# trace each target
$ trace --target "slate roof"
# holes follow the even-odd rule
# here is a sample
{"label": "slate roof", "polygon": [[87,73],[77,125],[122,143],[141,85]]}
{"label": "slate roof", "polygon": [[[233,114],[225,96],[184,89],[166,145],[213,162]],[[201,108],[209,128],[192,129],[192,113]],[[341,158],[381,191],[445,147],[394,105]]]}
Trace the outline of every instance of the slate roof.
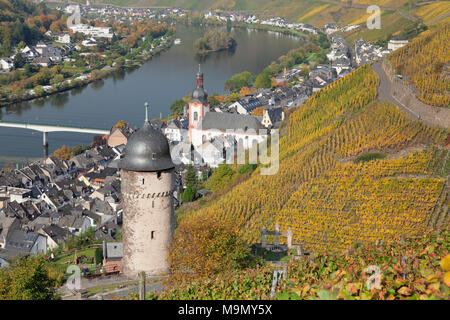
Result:
{"label": "slate roof", "polygon": [[10,232],[6,242],[6,248],[12,248],[22,252],[30,252],[39,235],[37,232],[21,230],[16,229]]}
{"label": "slate roof", "polygon": [[103,242],[103,253],[104,257],[108,260],[113,260],[122,259],[123,255],[123,244],[120,242]]}
{"label": "slate roof", "polygon": [[68,230],[60,227],[58,225],[52,224],[51,225],[45,226],[42,229],[45,233],[53,239],[57,244],[64,242],[67,237],[69,234]]}
{"label": "slate roof", "polygon": [[226,131],[228,129],[241,129],[245,131],[252,129],[257,131],[264,128],[258,120],[257,118],[251,115],[244,115],[227,113],[207,112],[204,119],[201,123],[201,127],[200,128],[204,130],[215,129],[222,131]]}

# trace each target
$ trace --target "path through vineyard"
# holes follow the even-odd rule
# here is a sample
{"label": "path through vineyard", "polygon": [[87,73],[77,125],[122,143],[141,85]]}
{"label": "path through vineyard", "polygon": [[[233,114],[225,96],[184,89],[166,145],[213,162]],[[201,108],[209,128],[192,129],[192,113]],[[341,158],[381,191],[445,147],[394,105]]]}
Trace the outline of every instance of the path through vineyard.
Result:
{"label": "path through vineyard", "polygon": [[391,82],[383,69],[381,61],[372,64],[372,67],[379,79],[378,98],[382,101],[387,101],[398,105],[400,109],[406,113],[412,120],[416,120],[419,116],[425,123],[429,125],[442,127],[450,130],[450,108],[439,108],[423,104],[423,103],[411,105],[405,105],[396,99],[392,94],[392,87]]}

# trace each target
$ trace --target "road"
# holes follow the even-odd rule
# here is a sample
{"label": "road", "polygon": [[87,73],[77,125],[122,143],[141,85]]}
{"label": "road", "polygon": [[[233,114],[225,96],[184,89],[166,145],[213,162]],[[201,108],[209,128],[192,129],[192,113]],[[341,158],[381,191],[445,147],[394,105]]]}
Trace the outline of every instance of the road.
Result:
{"label": "road", "polygon": [[[116,296],[125,297],[131,292],[137,293],[137,279],[124,276],[121,274],[119,275],[115,275],[103,276],[89,279],[81,278],[80,290],[69,290],[66,285],[60,288],[60,293],[63,300],[74,300],[87,299],[81,297],[80,292],[95,288],[101,291],[88,299],[94,299],[94,300],[102,298],[105,299],[111,299]],[[160,277],[147,277],[146,292],[155,292],[160,291],[162,286],[161,282],[162,278]],[[115,284],[119,286],[115,289],[109,288],[109,291],[103,291],[101,287],[105,287],[107,290],[107,286]]]}
{"label": "road", "polygon": [[437,126],[443,128],[450,129],[450,108],[440,107],[442,108],[427,105],[423,103],[413,103],[409,105],[405,105],[394,97],[392,94],[392,90],[391,83],[384,71],[382,67],[382,62],[380,61],[373,64],[372,65],[373,70],[375,71],[379,79],[378,97],[382,102],[387,101],[396,105],[409,116],[411,120],[416,120],[420,117],[423,122],[431,126]]}

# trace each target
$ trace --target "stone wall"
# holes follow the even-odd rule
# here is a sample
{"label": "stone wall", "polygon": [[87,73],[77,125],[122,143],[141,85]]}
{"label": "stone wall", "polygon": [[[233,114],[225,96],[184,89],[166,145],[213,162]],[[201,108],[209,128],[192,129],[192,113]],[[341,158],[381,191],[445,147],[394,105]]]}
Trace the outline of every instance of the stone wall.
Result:
{"label": "stone wall", "polygon": [[147,275],[153,275],[167,273],[170,267],[167,259],[174,231],[174,220],[172,199],[173,189],[173,170],[160,172],[137,172],[122,170],[121,176],[122,180],[123,208],[123,249],[122,272],[128,276],[135,276],[141,271],[145,271]]}
{"label": "stone wall", "polygon": [[437,107],[426,104],[417,99],[416,95],[412,88],[405,84],[402,80],[397,78],[393,73],[390,65],[384,60],[382,67],[386,74],[386,75],[390,82],[391,86],[391,94],[396,101],[400,104],[408,111],[418,119],[420,119],[430,125],[437,126],[444,128],[450,129],[450,109],[443,107]]}

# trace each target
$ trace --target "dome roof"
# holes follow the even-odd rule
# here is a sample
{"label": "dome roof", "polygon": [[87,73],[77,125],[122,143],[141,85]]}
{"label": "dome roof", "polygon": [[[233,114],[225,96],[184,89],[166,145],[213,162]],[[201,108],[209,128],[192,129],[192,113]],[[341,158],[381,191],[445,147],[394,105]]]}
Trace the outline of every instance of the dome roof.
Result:
{"label": "dome roof", "polygon": [[151,126],[150,122],[146,121],[141,129],[138,130],[129,137],[124,150],[124,156],[119,163],[119,168],[131,171],[146,172],[159,171],[174,168],[175,166],[172,161],[168,142],[166,137],[162,133]]}
{"label": "dome roof", "polygon": [[195,88],[192,94],[192,99],[194,100],[198,100],[202,103],[206,102],[208,98],[208,94],[206,90],[205,89],[201,87],[196,87],[198,88]]}

